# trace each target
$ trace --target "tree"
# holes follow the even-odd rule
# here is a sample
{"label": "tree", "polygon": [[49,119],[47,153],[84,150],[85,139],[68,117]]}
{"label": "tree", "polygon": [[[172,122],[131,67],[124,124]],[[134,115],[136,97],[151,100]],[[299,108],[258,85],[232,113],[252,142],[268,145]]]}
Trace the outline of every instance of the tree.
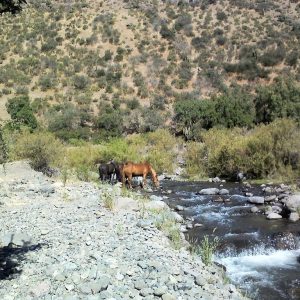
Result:
{"label": "tree", "polygon": [[255,99],[256,117],[256,123],[269,123],[273,121],[277,118],[285,118],[287,117],[297,119],[299,120],[300,116],[300,88],[294,81],[290,80],[286,80],[279,79],[275,83],[271,85],[266,87],[265,86],[257,88],[257,94]]}
{"label": "tree", "polygon": [[6,12],[10,12],[14,14],[18,12],[22,9],[22,5],[27,4],[27,0],[2,0],[0,3],[0,13]]}
{"label": "tree", "polygon": [[195,138],[195,131],[202,129],[209,129],[213,127],[215,123],[216,114],[215,109],[215,103],[209,100],[190,99],[186,100],[179,100],[175,102],[174,109],[175,115],[173,120],[175,124],[177,134],[178,133],[182,133],[186,139],[191,139]]}
{"label": "tree", "polygon": [[250,127],[253,125],[255,117],[255,109],[253,101],[249,94],[244,92],[238,88],[235,88],[220,96],[213,98],[214,103],[215,101],[216,120],[216,124],[223,126],[227,128],[240,127]]}
{"label": "tree", "polygon": [[9,113],[14,124],[18,127],[22,125],[28,126],[29,128],[33,129],[37,128],[38,124],[33,112],[33,110],[30,104],[29,98],[26,94],[26,96],[22,95],[23,96],[16,97],[9,99],[6,105],[7,112]]}

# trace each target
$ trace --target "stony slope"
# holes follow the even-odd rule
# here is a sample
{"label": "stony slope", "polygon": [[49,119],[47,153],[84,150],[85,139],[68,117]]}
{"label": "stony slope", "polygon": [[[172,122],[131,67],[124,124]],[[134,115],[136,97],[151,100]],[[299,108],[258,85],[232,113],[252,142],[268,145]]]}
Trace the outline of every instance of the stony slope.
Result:
{"label": "stony slope", "polygon": [[[206,268],[199,259],[191,256],[184,250],[174,250],[170,247],[168,239],[148,221],[140,219],[140,213],[127,208],[111,212],[105,209],[101,200],[101,189],[90,183],[70,183],[64,188],[59,182],[55,182],[32,170],[24,163],[8,163],[6,176],[1,172],[0,200],[2,204],[0,208],[1,220],[0,232],[2,247],[11,242],[16,245],[11,249],[5,247],[0,249],[0,298],[4,300],[13,299],[184,299],[242,299],[240,295],[232,285],[224,283],[219,269],[212,267]],[[126,202],[126,198],[121,198],[121,202]]]}

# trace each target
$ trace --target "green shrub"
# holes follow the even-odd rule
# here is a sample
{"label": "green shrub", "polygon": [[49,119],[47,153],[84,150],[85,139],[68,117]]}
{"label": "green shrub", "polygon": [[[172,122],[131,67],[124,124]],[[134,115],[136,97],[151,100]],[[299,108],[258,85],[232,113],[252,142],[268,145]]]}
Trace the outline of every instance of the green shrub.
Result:
{"label": "green shrub", "polygon": [[216,15],[217,19],[220,21],[227,20],[227,15],[222,11],[218,11]]}
{"label": "green shrub", "polygon": [[138,99],[134,98],[134,99],[127,101],[126,104],[129,109],[132,110],[136,109],[140,107],[140,101],[139,103]]}
{"label": "green shrub", "polygon": [[286,51],[284,47],[282,46],[276,46],[278,47],[269,50],[261,56],[260,55],[259,60],[263,65],[268,67],[277,65],[285,59]]}
{"label": "green shrub", "polygon": [[7,142],[4,137],[4,134],[2,125],[0,123],[0,164],[5,164],[7,162],[8,158],[8,149]]}
{"label": "green shrub", "polygon": [[192,19],[190,15],[186,13],[181,15],[176,19],[174,27],[176,31],[179,31],[187,26],[191,24],[192,20]]}
{"label": "green shrub", "polygon": [[81,90],[86,89],[89,84],[89,80],[86,76],[82,75],[75,75],[73,79],[73,81],[75,88]]}
{"label": "green shrub", "polygon": [[38,124],[36,119],[33,113],[28,96],[20,96],[13,98],[9,99],[7,103],[6,102],[6,107],[7,111],[10,115],[14,125],[15,126],[19,127],[20,125],[24,125],[29,127],[29,128],[33,129],[37,128]]}
{"label": "green shrub", "polygon": [[45,132],[40,132],[30,133],[26,131],[18,135],[13,150],[13,159],[29,159],[30,163],[33,169],[40,171],[45,171],[51,166],[58,165],[63,156],[63,147],[60,141],[55,138],[53,134]]}
{"label": "green shrub", "polygon": [[297,64],[299,58],[299,54],[297,50],[294,50],[290,52],[287,56],[285,62],[290,66],[295,67]]}
{"label": "green shrub", "polygon": [[202,260],[205,265],[209,265],[212,263],[212,259],[213,255],[217,248],[219,244],[219,240],[218,237],[215,237],[210,241],[208,236],[206,234],[200,244],[199,250],[199,254]]}
{"label": "green shrub", "polygon": [[175,38],[175,33],[171,30],[170,30],[166,24],[162,24],[160,31],[160,33],[162,37],[163,38],[169,40],[174,40]]}
{"label": "green shrub", "polygon": [[39,80],[39,85],[41,86],[41,90],[44,91],[48,90],[49,89],[55,88],[57,84],[57,80],[54,74],[44,74],[46,75],[42,75]]}

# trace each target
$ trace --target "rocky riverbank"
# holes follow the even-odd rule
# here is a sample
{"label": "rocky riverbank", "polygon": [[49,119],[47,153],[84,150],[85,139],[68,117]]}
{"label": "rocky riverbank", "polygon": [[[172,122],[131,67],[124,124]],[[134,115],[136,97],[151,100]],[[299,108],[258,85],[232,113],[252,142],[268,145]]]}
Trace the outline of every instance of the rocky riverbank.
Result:
{"label": "rocky riverbank", "polygon": [[75,182],[69,183],[64,187],[60,182],[52,180],[33,170],[23,161],[6,165],[6,175],[1,169],[0,180],[0,210],[1,214],[0,225],[0,298],[4,300],[17,299],[185,299],[239,299],[243,298],[233,285],[224,282],[222,271],[215,266],[206,267],[198,257],[192,256],[183,248],[175,251],[171,246],[169,240],[162,232],[157,229],[144,211],[144,204],[142,214],[135,200],[121,195],[118,191],[114,191],[116,198],[116,210],[110,211],[104,207],[104,194],[101,186],[91,183]]}

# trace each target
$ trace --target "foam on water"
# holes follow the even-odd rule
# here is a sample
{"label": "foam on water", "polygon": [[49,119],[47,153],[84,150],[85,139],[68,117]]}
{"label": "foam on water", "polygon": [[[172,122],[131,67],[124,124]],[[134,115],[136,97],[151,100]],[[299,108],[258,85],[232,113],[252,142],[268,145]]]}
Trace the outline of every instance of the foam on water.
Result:
{"label": "foam on water", "polygon": [[255,282],[257,286],[266,287],[271,287],[275,289],[274,281],[277,279],[277,270],[297,270],[299,267],[298,257],[300,256],[300,249],[296,250],[281,250],[267,249],[262,247],[245,251],[236,256],[226,257],[220,257],[215,260],[226,266],[228,276],[230,277],[233,282],[240,285],[241,287],[248,288]]}

